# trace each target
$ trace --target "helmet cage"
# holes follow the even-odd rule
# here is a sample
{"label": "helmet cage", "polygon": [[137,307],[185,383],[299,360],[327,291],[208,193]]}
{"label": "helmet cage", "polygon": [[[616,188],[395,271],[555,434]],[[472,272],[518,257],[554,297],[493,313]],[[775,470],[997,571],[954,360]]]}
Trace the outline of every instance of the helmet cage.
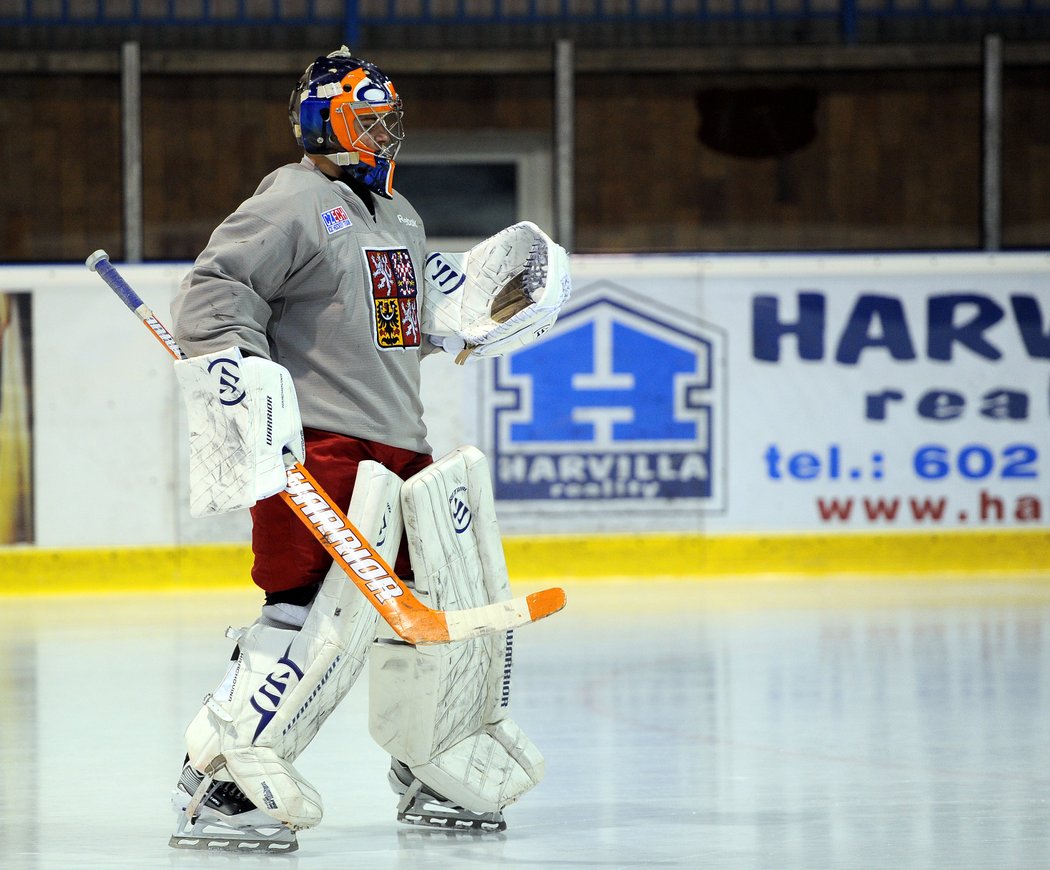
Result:
{"label": "helmet cage", "polygon": [[332,100],[330,123],[336,138],[346,151],[357,151],[364,162],[372,164],[377,157],[394,162],[404,139],[403,112],[400,97],[393,102],[380,104],[364,101],[344,102],[337,98]]}

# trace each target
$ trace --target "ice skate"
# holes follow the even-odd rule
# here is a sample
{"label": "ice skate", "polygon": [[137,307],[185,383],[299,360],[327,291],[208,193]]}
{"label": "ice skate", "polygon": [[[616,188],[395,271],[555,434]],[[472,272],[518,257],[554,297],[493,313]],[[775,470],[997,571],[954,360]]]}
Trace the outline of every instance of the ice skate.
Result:
{"label": "ice skate", "polygon": [[476,813],[459,806],[436,794],[414,776],[408,766],[393,758],[387,780],[395,792],[401,796],[397,808],[397,820],[403,823],[450,830],[489,832],[501,832],[507,829],[502,812]]}
{"label": "ice skate", "polygon": [[[194,770],[187,762],[172,795],[172,806],[178,814],[176,829],[168,843],[172,848],[241,853],[289,853],[297,850],[298,845],[295,833],[255,807],[234,783],[211,780],[205,784],[206,776]],[[196,808],[192,806],[203,785],[203,792]]]}

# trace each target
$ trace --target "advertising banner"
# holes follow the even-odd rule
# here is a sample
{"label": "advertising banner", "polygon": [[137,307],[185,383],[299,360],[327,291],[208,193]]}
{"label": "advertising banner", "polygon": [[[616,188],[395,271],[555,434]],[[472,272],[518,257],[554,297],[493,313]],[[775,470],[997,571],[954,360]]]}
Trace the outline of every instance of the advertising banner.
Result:
{"label": "advertising banner", "polygon": [[945,255],[713,257],[590,257],[574,259],[574,295],[554,329],[539,342],[493,364],[481,390],[485,435],[501,509],[510,519],[541,516],[552,531],[654,529],[721,532],[865,531],[1045,528],[1050,496],[1050,258],[1042,254],[996,255]]}
{"label": "advertising banner", "polygon": [[0,290],[0,544],[29,543],[34,541],[33,518],[32,421],[31,293]]}

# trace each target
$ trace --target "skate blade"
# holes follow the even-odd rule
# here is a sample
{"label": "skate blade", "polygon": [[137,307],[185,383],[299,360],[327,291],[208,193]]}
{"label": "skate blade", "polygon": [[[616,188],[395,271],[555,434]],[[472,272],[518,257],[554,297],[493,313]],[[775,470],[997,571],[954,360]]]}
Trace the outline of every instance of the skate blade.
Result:
{"label": "skate blade", "polygon": [[177,849],[244,854],[286,854],[298,850],[297,839],[293,832],[290,837],[281,840],[226,837],[211,837],[175,834],[170,837],[169,846]]}
{"label": "skate blade", "polygon": [[483,833],[498,833],[506,830],[506,822],[501,818],[497,820],[480,818],[469,819],[437,813],[422,813],[404,812],[397,815],[397,820],[405,824],[447,831],[457,831]]}

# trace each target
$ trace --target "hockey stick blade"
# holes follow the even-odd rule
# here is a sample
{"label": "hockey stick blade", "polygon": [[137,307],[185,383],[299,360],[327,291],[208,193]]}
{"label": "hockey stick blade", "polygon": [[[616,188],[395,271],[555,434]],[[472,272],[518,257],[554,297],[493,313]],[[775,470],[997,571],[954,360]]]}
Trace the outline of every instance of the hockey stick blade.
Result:
{"label": "hockey stick blade", "polygon": [[[556,587],[510,600],[459,611],[442,611],[429,608],[418,599],[305,468],[285,451],[287,483],[281,497],[401,639],[415,645],[448,643],[505,631],[542,619],[562,609],[566,602],[564,590]],[[188,358],[175,339],[113,266],[105,251],[99,250],[86,259],[87,267],[98,274],[176,360]]]}

